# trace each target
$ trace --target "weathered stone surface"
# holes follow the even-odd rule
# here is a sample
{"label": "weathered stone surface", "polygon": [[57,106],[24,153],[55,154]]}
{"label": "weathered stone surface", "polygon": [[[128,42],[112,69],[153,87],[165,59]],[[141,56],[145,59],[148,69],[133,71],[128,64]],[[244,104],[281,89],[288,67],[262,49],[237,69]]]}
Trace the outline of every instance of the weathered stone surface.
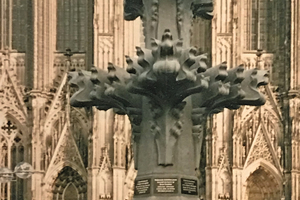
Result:
{"label": "weathered stone surface", "polygon": [[124,0],[124,19],[127,20],[134,20],[138,17],[141,17],[143,15],[143,11],[144,7],[143,0]]}
{"label": "weathered stone surface", "polygon": [[[256,89],[260,86],[268,83],[268,75],[266,71],[254,69],[246,70],[241,66],[228,70],[226,61],[214,67],[207,67],[207,55],[199,55],[196,48],[189,46],[189,40],[190,20],[193,15],[208,19],[212,19],[213,4],[211,0],[191,0],[183,1],[159,0],[146,1],[126,0],[124,5],[125,19],[132,20],[140,16],[143,21],[146,48],[136,47],[137,58],[125,57],[128,65],[126,70],[111,63],[108,64],[108,72],[93,68],[91,72],[71,72],[69,75],[71,79],[70,84],[79,88],[71,99],[71,105],[80,107],[95,106],[102,111],[111,108],[116,109],[119,113],[128,115],[132,125],[132,131],[135,166],[138,170],[137,179],[141,187],[136,188],[135,199],[154,199],[158,200],[167,199],[198,199],[198,188],[200,183],[198,176],[203,139],[203,126],[207,116],[220,112],[225,108],[236,109],[243,105],[262,105],[265,101],[261,93]],[[143,180],[148,180],[146,185],[141,186]],[[193,184],[187,186],[188,182]]]}
{"label": "weathered stone surface", "polygon": [[166,29],[161,41],[153,39],[152,50],[137,48],[137,59],[125,58],[128,66],[126,71],[122,68],[113,65],[109,62],[108,73],[99,69],[93,68],[91,72],[83,71],[69,73],[70,85],[80,88],[71,98],[71,105],[77,107],[97,106],[100,110],[106,110],[110,108],[116,108],[121,110],[126,114],[130,114],[130,111],[142,108],[142,95],[150,99],[152,105],[157,108],[156,115],[160,115],[161,110],[166,106],[172,108],[176,107],[180,103],[189,96],[192,96],[193,109],[203,108],[202,114],[208,114],[220,112],[223,108],[236,109],[243,105],[263,105],[265,101],[264,97],[256,88],[268,83],[268,75],[267,71],[254,69],[244,71],[243,65],[227,71],[227,67],[226,63],[207,69],[205,55],[196,56],[197,50],[194,48],[182,49],[182,41],[173,41],[171,33]]}
{"label": "weathered stone surface", "polygon": [[[268,75],[266,71],[254,69],[246,70],[241,66],[228,70],[225,62],[217,66],[208,68],[206,64],[206,55],[198,55],[195,48],[183,48],[181,40],[173,40],[171,32],[167,29],[164,33],[161,40],[152,39],[152,49],[144,49],[137,47],[137,58],[125,57],[128,65],[126,70],[109,63],[107,72],[93,68],[91,72],[69,72],[71,86],[75,86],[80,89],[71,97],[71,105],[79,107],[94,106],[101,110],[116,108],[120,113],[128,115],[132,123],[135,160],[135,167],[139,170],[137,179],[151,179],[150,184],[154,184],[154,179],[167,178],[171,177],[176,179],[180,177],[197,180],[195,169],[198,170],[200,161],[200,155],[203,139],[202,125],[207,116],[221,111],[225,108],[236,109],[243,105],[254,105],[258,106],[264,104],[264,96],[256,89],[260,86],[268,83]],[[174,195],[180,195],[178,185],[172,189]],[[156,196],[158,200],[164,192],[149,193]],[[164,173],[167,177],[162,177],[160,173]]]}

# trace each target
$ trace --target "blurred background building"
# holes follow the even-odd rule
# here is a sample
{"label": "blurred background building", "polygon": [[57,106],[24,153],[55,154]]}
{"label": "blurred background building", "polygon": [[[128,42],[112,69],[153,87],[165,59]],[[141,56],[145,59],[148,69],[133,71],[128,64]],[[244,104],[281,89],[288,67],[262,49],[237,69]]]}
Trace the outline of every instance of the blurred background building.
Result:
{"label": "blurred background building", "polygon": [[[68,107],[68,93],[72,93],[67,86],[67,71],[71,69],[80,70],[88,70],[94,65],[105,70],[109,61],[126,68],[125,55],[134,56],[136,46],[143,46],[142,24],[139,20],[128,22],[123,20],[123,0],[0,0],[0,91],[0,167],[14,168],[17,163],[23,161],[31,163],[35,171],[30,180],[17,179],[9,183],[0,183],[0,200],[43,200],[123,200],[132,198],[135,173],[132,157],[130,126],[127,117],[116,115],[110,110],[105,112],[92,108],[80,109]],[[208,119],[201,162],[200,187],[200,197],[209,200],[221,199],[248,200],[275,200],[283,198],[295,200],[300,198],[300,98],[299,94],[300,62],[300,2],[296,0],[215,0],[213,21],[206,21],[197,18],[192,20],[191,43],[197,47],[201,53],[208,53],[210,64],[214,65],[226,61],[231,68],[243,63],[246,68],[257,68],[269,70],[271,84],[261,88],[268,100],[264,107],[243,107],[236,111],[227,110]],[[66,54],[67,47],[72,50]]]}

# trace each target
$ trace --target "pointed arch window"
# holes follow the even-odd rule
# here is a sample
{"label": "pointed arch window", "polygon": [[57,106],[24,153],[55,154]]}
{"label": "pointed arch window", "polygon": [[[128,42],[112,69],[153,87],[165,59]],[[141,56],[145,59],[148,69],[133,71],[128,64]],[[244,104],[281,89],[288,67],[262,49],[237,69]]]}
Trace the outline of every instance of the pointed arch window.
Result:
{"label": "pointed arch window", "polygon": [[247,50],[253,50],[262,49],[266,51],[272,51],[273,49],[274,37],[273,39],[274,25],[274,13],[275,15],[274,6],[274,1],[270,0],[246,0],[248,4],[246,8],[246,30],[246,40],[245,42]]}
{"label": "pointed arch window", "polygon": [[65,189],[63,195],[63,200],[78,200],[78,192],[76,188],[73,183],[69,183],[69,184]]}
{"label": "pointed arch window", "polygon": [[11,5],[11,0],[0,0],[0,38],[0,49],[4,49],[7,45],[9,48],[10,44],[10,38],[9,34],[11,29],[10,22],[10,17],[11,9],[10,11]]}
{"label": "pointed arch window", "polygon": [[[1,152],[0,167],[4,167],[8,166],[8,143],[5,137],[1,135],[0,136],[0,142]],[[7,200],[8,194],[8,184],[0,183],[0,200]]]}
{"label": "pointed arch window", "polygon": [[[23,145],[19,143],[20,141],[17,143],[13,144],[13,145],[11,148],[11,161],[12,169],[20,162],[24,161],[24,149]],[[23,190],[24,188],[23,179],[18,179],[15,181],[11,182],[11,200],[23,199]]]}
{"label": "pointed arch window", "polygon": [[[23,134],[11,120],[7,120],[0,128],[0,144],[1,152],[0,167],[6,167],[13,170],[16,165],[20,162],[24,161],[24,155],[25,149],[23,143]],[[11,183],[1,183],[0,190],[0,200],[15,200],[24,199],[24,183],[22,179],[17,178],[16,181],[12,181]]]}
{"label": "pointed arch window", "polygon": [[86,52],[87,18],[87,4],[85,0],[57,0],[57,51],[64,51],[68,48],[71,48],[73,52]]}
{"label": "pointed arch window", "polygon": [[18,50],[18,52],[25,52],[26,48],[26,44],[27,22],[27,7],[28,0],[13,0],[12,5],[12,48]]}
{"label": "pointed arch window", "polygon": [[27,8],[28,0],[0,0],[0,49],[7,47],[17,50],[19,52],[24,52],[26,48],[27,18]]}
{"label": "pointed arch window", "polygon": [[87,188],[86,183],[80,175],[72,168],[68,166],[66,166],[61,170],[52,186],[53,188],[52,192],[53,194],[53,200],[72,200],[83,199],[87,199]]}

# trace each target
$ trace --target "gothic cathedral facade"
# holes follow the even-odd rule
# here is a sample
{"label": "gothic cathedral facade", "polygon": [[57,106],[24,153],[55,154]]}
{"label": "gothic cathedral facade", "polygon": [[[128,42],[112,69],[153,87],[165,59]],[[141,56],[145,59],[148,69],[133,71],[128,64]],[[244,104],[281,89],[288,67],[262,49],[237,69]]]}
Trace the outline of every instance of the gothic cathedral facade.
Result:
{"label": "gothic cathedral facade", "polygon": [[[67,70],[88,70],[94,65],[105,70],[109,61],[119,66],[125,66],[125,55],[134,56],[136,46],[143,46],[143,32],[142,23],[138,20],[128,22],[123,20],[123,0],[0,0],[0,127],[0,167],[14,168],[17,163],[24,161],[31,163],[34,169],[33,177],[25,180],[17,179],[9,183],[0,183],[0,200],[76,200],[131,200],[133,195],[135,173],[131,143],[131,132],[128,119],[109,110],[105,112],[92,108],[81,109],[70,107],[68,102],[70,90],[67,85]],[[235,111],[226,110],[209,118],[203,140],[203,151],[200,165],[202,170],[200,174],[200,199],[211,200],[229,198],[235,200],[279,200],[283,198],[295,200],[300,199],[300,114],[300,97],[299,93],[300,67],[300,2],[288,0],[216,0],[214,4],[214,16],[212,20],[192,19],[191,42],[202,52],[207,52],[212,65],[227,61],[228,66],[234,67],[242,64],[247,68],[257,68],[270,70],[270,84],[261,88],[268,101],[261,107],[243,107]],[[65,53],[66,48],[71,48],[71,52]]]}

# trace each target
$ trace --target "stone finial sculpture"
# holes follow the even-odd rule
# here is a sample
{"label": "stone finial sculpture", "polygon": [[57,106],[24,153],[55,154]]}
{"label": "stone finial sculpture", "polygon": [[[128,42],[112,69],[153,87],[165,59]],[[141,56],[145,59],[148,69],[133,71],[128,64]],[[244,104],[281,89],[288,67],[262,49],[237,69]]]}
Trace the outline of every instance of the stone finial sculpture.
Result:
{"label": "stone finial sculpture", "polygon": [[[243,105],[263,105],[265,101],[263,96],[256,88],[268,83],[268,72],[256,69],[246,70],[241,66],[227,70],[226,62],[211,68],[206,67],[206,55],[198,55],[195,48],[182,48],[182,40],[172,40],[172,35],[169,30],[165,30],[161,40],[152,39],[152,49],[144,49],[137,47],[137,59],[126,57],[126,61],[128,65],[126,70],[108,63],[108,72],[94,68],[90,71],[69,72],[70,85],[75,86],[79,89],[71,98],[71,105],[77,107],[95,106],[102,111],[113,108],[121,114],[127,114],[132,123],[136,168],[145,172],[151,168],[145,169],[145,163],[140,161],[146,158],[145,152],[152,152],[157,156],[154,160],[156,166],[166,167],[171,166],[176,167],[182,162],[178,157],[178,151],[190,149],[189,155],[193,157],[192,161],[187,161],[191,166],[192,171],[199,167],[201,146],[201,141],[196,140],[201,134],[196,128],[208,114],[220,113],[224,108],[236,109]],[[190,144],[186,140],[183,144],[178,145],[180,138],[189,138]],[[152,146],[148,148],[143,143],[150,143],[155,142],[156,149]],[[180,174],[180,170],[175,170],[173,174]],[[147,138],[147,134],[152,134],[151,139]],[[141,142],[143,136],[145,141]],[[188,176],[193,175],[188,172]]]}
{"label": "stone finial sculpture", "polygon": [[[208,115],[220,112],[225,108],[236,109],[243,105],[252,105],[259,106],[264,104],[265,100],[257,88],[268,83],[268,75],[266,71],[254,69],[246,70],[241,66],[227,70],[226,61],[215,67],[208,67],[206,63],[206,55],[199,55],[195,47],[189,47],[188,25],[182,23],[190,20],[191,12],[205,18],[211,18],[212,0],[177,0],[174,4],[169,0],[154,0],[150,1],[132,0],[127,0],[124,5],[125,13],[125,19],[132,20],[139,16],[143,17],[146,36],[146,49],[136,47],[137,58],[126,57],[127,69],[122,68],[109,63],[107,72],[93,67],[92,71],[69,72],[70,85],[77,87],[78,91],[74,93],[70,101],[71,105],[77,107],[95,106],[102,111],[112,108],[118,113],[128,115],[132,126],[132,132],[135,166],[138,172],[135,184],[135,199],[176,200],[198,200],[198,190],[199,182],[197,176],[197,171],[200,165],[200,157],[203,138],[202,125]],[[168,20],[164,18],[166,11],[177,16]],[[162,30],[162,26],[169,26],[172,28]],[[169,5],[171,10],[162,10]],[[161,40],[155,39],[161,34]],[[184,8],[190,8],[186,12]],[[176,32],[174,37],[172,30]],[[145,15],[145,10],[149,11]]]}

